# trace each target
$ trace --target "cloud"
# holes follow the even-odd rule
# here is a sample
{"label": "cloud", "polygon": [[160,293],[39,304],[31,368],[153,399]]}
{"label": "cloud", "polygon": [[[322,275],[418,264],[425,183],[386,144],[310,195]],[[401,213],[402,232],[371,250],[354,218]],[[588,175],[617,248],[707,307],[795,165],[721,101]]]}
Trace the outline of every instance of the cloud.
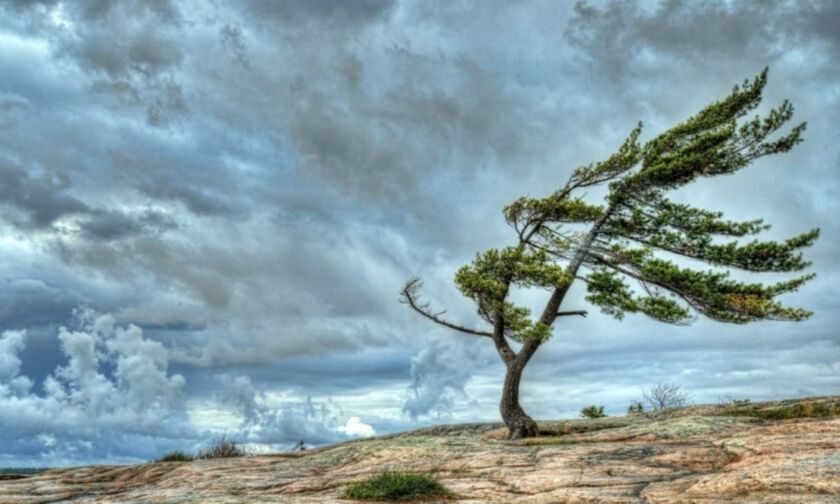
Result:
{"label": "cloud", "polygon": [[29,101],[25,98],[12,93],[0,93],[0,129],[10,128],[18,124],[29,110],[31,106]]}
{"label": "cloud", "polygon": [[35,27],[50,39],[55,54],[68,58],[88,73],[92,79],[90,90],[110,96],[117,104],[145,109],[147,124],[161,127],[188,110],[176,74],[183,57],[175,30],[180,26],[180,16],[176,4],[167,0],[132,0],[118,3],[93,0],[74,2],[28,2],[17,2],[17,11],[28,14],[31,27]]}
{"label": "cloud", "polygon": [[[182,0],[68,1],[0,2],[0,300],[0,330],[28,328],[22,349],[10,337],[6,354],[20,361],[15,391],[44,399],[47,376],[70,388],[55,369],[71,366],[57,338],[58,326],[79,327],[70,312],[80,303],[114,315],[116,327],[141,326],[143,339],[162,344],[168,355],[167,377],[178,373],[188,379],[167,429],[183,428],[180,447],[152,434],[130,434],[124,443],[45,429],[7,449],[21,460],[135,460],[205,442],[201,428],[254,440],[342,439],[369,424],[379,433],[441,420],[496,419],[502,370],[488,345],[472,347],[418,320],[396,301],[399,288],[411,275],[423,275],[429,299],[455,320],[471,325],[475,311],[451,283],[454,272],[483,249],[507,246],[514,237],[499,212],[516,197],[548,195],[574,167],[607,157],[639,119],[645,122],[645,139],[680,121],[770,64],[767,106],[790,98],[809,125],[804,144],[731,177],[694,185],[674,197],[739,219],[766,218],[776,239],[819,225],[824,233],[807,257],[814,260],[818,278],[789,300],[818,312],[807,323],[735,327],[701,323],[678,331],[633,317],[621,324],[591,310],[587,320],[565,320],[526,370],[522,398],[538,417],[572,413],[602,394],[619,406],[655,376],[696,372],[686,386],[753,391],[748,378],[770,361],[801,388],[830,391],[837,322],[837,260],[840,180],[837,176],[838,68],[837,8],[834,2],[592,2],[568,3],[452,2],[443,7],[400,1],[186,2]],[[101,387],[105,405],[120,380],[113,373],[120,352],[97,339],[90,360],[100,356],[89,396]],[[229,399],[236,416],[215,399],[218,374],[254,380],[232,385],[243,390],[242,402]],[[574,286],[568,309],[586,309],[581,288]],[[66,344],[82,359],[85,339],[69,336]],[[537,310],[548,294],[537,291],[522,298]],[[122,379],[138,381],[126,361]],[[136,401],[149,400],[138,384]],[[794,342],[815,353],[793,351]]]}
{"label": "cloud", "polygon": [[348,419],[343,426],[338,427],[337,430],[345,434],[349,437],[370,437],[375,435],[376,433],[372,426],[361,421],[361,417],[353,416]]}
{"label": "cloud", "polygon": [[310,396],[304,401],[284,401],[278,405],[270,405],[266,394],[257,390],[248,376],[225,376],[220,379],[221,389],[217,396],[219,402],[237,412],[241,416],[240,434],[246,442],[287,446],[303,441],[308,446],[335,442],[349,438],[375,436],[375,430],[356,416],[349,417],[342,425],[343,411],[330,401],[315,402]]}
{"label": "cloud", "polygon": [[67,176],[60,172],[46,170],[39,173],[35,170],[29,171],[9,160],[0,158],[0,203],[6,210],[4,220],[22,230],[52,232],[60,234],[77,235],[94,240],[111,240],[146,231],[161,232],[175,227],[175,223],[164,213],[151,209],[130,213],[117,210],[94,208],[72,194],[71,182]]}
{"label": "cloud", "polygon": [[466,346],[453,339],[435,339],[411,358],[411,366],[409,372],[411,380],[408,396],[402,410],[413,419],[430,414],[438,418],[447,416],[452,412],[455,401],[469,401],[464,389],[473,374],[472,368],[476,362],[475,356],[470,354],[470,350],[474,350],[475,346]]}
{"label": "cloud", "polygon": [[66,459],[97,460],[104,453],[111,453],[116,459],[129,460],[149,451],[138,452],[138,442],[144,438],[156,438],[160,444],[173,446],[179,437],[189,433],[184,424],[183,398],[185,383],[183,376],[168,374],[169,355],[167,349],[157,342],[146,339],[137,326],[118,327],[111,316],[83,310],[77,312],[79,330],[60,328],[58,338],[67,363],[57,367],[41,384],[41,391],[36,391],[34,381],[20,373],[22,363],[19,355],[25,346],[26,333],[22,331],[5,331],[0,338],[0,414],[4,427],[2,436],[5,448],[0,459],[8,464],[8,457],[20,451],[30,460],[48,464],[63,463]]}
{"label": "cloud", "polygon": [[760,3],[740,2],[691,2],[679,0],[663,1],[646,8],[640,1],[611,0],[603,7],[594,6],[584,0],[575,3],[575,15],[570,21],[564,34],[571,43],[581,48],[596,62],[609,68],[611,75],[618,76],[628,72],[640,73],[667,54],[669,64],[720,65],[723,60],[729,64],[746,61],[760,65],[784,59],[792,48],[801,53],[811,48],[830,51],[836,58],[840,44],[836,30],[826,30],[827,26],[840,20],[840,9],[835,2],[822,1],[805,4],[793,1],[773,0]]}
{"label": "cloud", "polygon": [[290,26],[312,23],[322,23],[338,29],[348,29],[355,28],[383,17],[393,6],[395,2],[391,0],[362,0],[350,3],[339,0],[291,0],[280,3],[269,0],[246,0],[242,3],[245,10],[259,20],[272,22]]}

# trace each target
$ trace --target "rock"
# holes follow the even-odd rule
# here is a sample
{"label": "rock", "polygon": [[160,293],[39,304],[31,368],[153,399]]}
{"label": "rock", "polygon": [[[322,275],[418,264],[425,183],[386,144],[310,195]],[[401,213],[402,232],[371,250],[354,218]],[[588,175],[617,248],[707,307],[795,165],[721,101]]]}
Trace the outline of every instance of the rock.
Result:
{"label": "rock", "polygon": [[503,439],[504,430],[500,424],[470,424],[436,427],[292,453],[177,463],[150,463],[145,465],[81,467],[50,471],[24,478],[0,481],[0,503],[42,503],[69,500],[80,503],[181,502],[224,503],[313,503],[344,502],[340,496],[345,485],[385,470],[433,473],[465,503],[501,502],[524,503],[702,503],[725,502],[760,503],[840,503],[840,397],[731,406],[699,406],[663,414],[540,423],[541,430],[553,434],[511,443]]}

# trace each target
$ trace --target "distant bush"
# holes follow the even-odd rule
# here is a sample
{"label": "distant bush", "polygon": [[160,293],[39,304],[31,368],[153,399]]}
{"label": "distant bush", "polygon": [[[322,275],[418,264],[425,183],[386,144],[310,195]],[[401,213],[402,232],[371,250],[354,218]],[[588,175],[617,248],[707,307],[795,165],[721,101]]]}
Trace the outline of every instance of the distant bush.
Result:
{"label": "distant bush", "polygon": [[604,406],[591,405],[581,409],[580,413],[581,417],[594,419],[598,418],[602,418],[607,416],[604,411]]}
{"label": "distant bush", "polygon": [[641,414],[645,412],[644,406],[641,402],[637,401],[633,401],[628,407],[627,412],[630,415],[636,415]]}
{"label": "distant bush", "polygon": [[655,387],[643,392],[643,400],[653,412],[684,407],[688,402],[689,396],[686,392],[682,391],[680,385],[665,383],[658,383]]}
{"label": "distant bush", "polygon": [[424,474],[413,474],[387,471],[362,481],[356,482],[347,486],[344,493],[344,497],[352,499],[369,500],[410,501],[428,499],[444,499],[453,498],[454,494],[447,489],[432,476]]}
{"label": "distant bush", "polygon": [[164,455],[156,460],[158,462],[190,462],[194,460],[194,456],[190,454],[186,453],[182,451],[172,451]]}
{"label": "distant bush", "polygon": [[213,442],[213,444],[209,447],[200,451],[196,457],[198,459],[211,459],[220,458],[241,457],[247,454],[245,450],[235,442],[224,435]]}
{"label": "distant bush", "polygon": [[742,407],[750,405],[751,401],[750,399],[736,399],[732,394],[728,394],[723,396],[720,396],[718,401],[719,405],[732,408]]}

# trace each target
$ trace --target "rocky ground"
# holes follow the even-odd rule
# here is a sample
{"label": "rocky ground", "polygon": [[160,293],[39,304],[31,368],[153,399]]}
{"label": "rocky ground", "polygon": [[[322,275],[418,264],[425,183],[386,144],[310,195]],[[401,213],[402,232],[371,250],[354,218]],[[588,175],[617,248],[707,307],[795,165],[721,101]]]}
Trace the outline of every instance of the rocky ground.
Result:
{"label": "rocky ground", "polygon": [[625,417],[540,423],[545,436],[517,442],[505,441],[498,425],[480,424],[439,427],[335,445],[299,453],[177,463],[151,463],[142,465],[83,467],[50,471],[26,478],[0,480],[0,503],[93,502],[178,503],[184,502],[223,503],[348,502],[339,498],[345,485],[386,469],[433,473],[465,503],[501,502],[522,503],[701,503],[724,502],[761,503],[840,503],[840,396],[752,405],[692,407],[666,415]]}

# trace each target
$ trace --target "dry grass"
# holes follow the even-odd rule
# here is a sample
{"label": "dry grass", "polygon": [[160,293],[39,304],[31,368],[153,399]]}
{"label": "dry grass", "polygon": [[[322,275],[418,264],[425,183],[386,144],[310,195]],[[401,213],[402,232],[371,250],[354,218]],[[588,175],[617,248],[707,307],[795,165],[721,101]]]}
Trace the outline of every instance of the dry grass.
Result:
{"label": "dry grass", "polygon": [[234,441],[224,436],[222,436],[213,442],[210,447],[203,449],[197,454],[196,459],[210,459],[223,458],[242,457],[248,454],[246,451]]}

